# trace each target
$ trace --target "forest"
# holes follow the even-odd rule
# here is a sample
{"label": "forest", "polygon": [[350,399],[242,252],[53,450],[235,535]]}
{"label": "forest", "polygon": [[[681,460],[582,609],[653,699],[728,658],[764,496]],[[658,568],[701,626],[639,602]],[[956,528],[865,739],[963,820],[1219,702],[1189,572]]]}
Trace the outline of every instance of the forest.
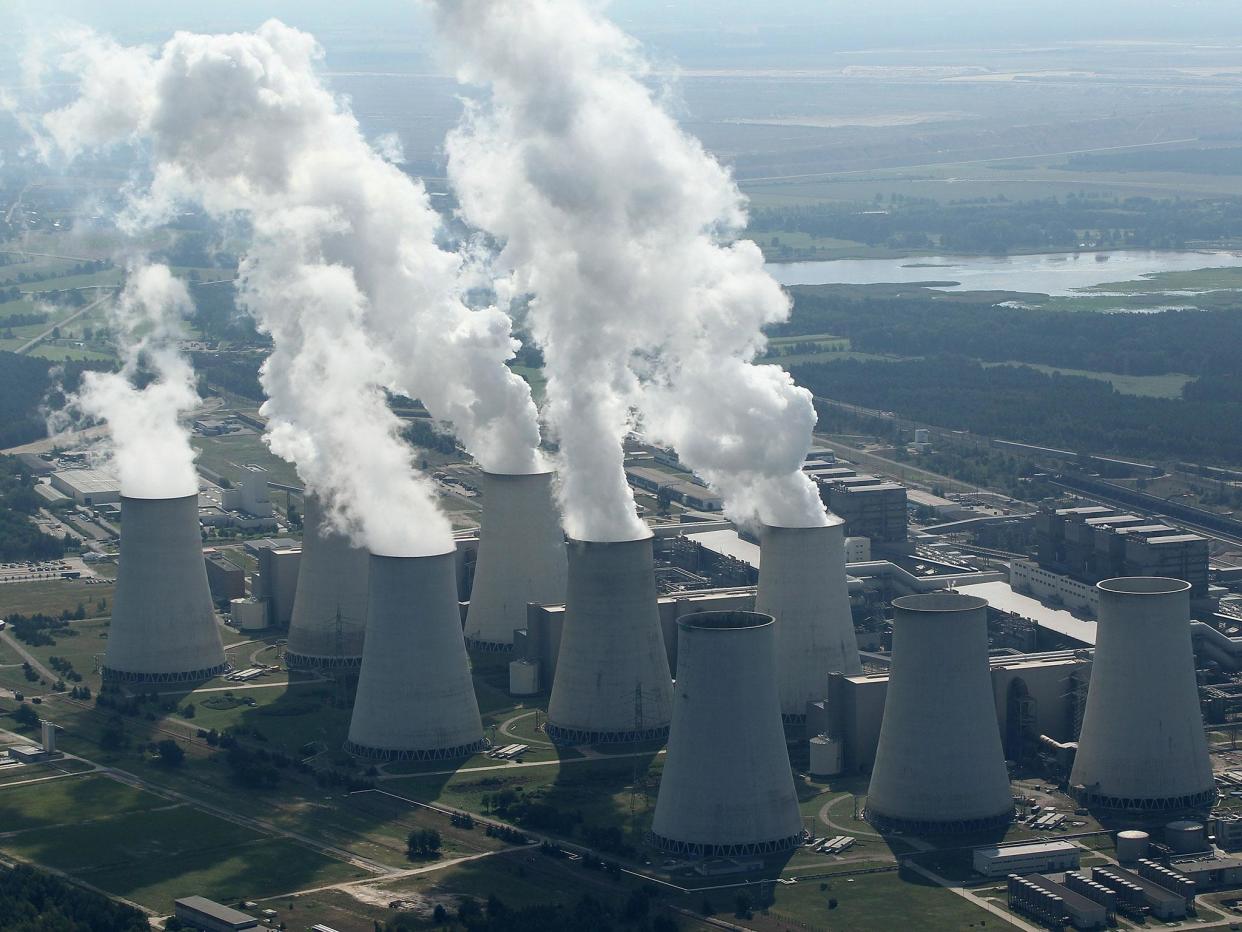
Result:
{"label": "forest", "polygon": [[33,480],[23,468],[19,459],[11,456],[0,456],[0,562],[49,560],[61,557],[65,551],[64,540],[44,534],[27,519],[40,508],[40,500],[33,487]]}
{"label": "forest", "polygon": [[102,895],[73,885],[55,876],[22,864],[10,868],[0,867],[0,928],[7,932],[148,932],[150,926],[145,915],[136,908],[115,902]]}
{"label": "forest", "polygon": [[47,433],[46,423],[40,409],[44,406],[54,409],[62,407],[64,402],[62,391],[74,391],[78,387],[82,372],[88,369],[109,369],[110,363],[89,363],[75,362],[54,364],[45,359],[0,350],[0,448],[15,446],[44,437]]}

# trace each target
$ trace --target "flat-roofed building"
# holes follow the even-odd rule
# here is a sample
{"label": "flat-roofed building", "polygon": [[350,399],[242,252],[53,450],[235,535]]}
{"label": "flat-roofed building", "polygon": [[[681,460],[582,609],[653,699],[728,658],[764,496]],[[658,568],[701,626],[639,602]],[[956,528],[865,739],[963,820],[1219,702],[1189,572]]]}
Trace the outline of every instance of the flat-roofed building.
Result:
{"label": "flat-roofed building", "polygon": [[224,602],[245,597],[245,572],[216,551],[209,550],[204,553],[208,581],[213,601]]}
{"label": "flat-roofed building", "polygon": [[867,536],[873,543],[902,543],[906,541],[908,529],[907,491],[904,486],[872,476],[858,476],[838,479],[818,480],[821,498],[828,509],[845,521],[847,536]]}
{"label": "flat-roofed building", "polygon": [[190,896],[175,900],[175,916],[182,922],[207,932],[229,932],[257,928],[260,920],[245,913],[201,896]]}
{"label": "flat-roofed building", "polygon": [[973,865],[975,871],[989,877],[995,877],[1016,874],[1020,875],[1078,869],[1081,849],[1071,843],[1063,841],[1040,841],[981,847],[973,850]]}
{"label": "flat-roofed building", "polygon": [[53,473],[50,480],[53,487],[67,497],[72,498],[79,505],[90,506],[120,502],[121,488],[119,479],[103,470],[85,468],[63,470]]}

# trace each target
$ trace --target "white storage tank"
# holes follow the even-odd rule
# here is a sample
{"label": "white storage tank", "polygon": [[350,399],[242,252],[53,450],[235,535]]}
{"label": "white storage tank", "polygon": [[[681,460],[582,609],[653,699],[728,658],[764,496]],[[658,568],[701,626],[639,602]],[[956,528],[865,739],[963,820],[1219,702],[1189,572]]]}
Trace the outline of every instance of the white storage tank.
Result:
{"label": "white storage tank", "polygon": [[230,601],[230,616],[239,629],[243,631],[252,631],[264,629],[268,626],[266,601],[247,598],[238,598]]}
{"label": "white storage tank", "polygon": [[829,737],[821,734],[809,740],[809,771],[812,776],[819,777],[830,777],[839,775],[843,769],[843,743],[838,739]]}
{"label": "white storage tank", "polygon": [[538,662],[524,659],[520,659],[510,662],[509,667],[509,691],[511,696],[518,697],[537,695],[540,691],[540,667]]}
{"label": "white storage tank", "polygon": [[1164,832],[1165,842],[1174,853],[1179,854],[1203,851],[1208,849],[1206,829],[1204,823],[1194,820],[1178,820],[1167,823]]}
{"label": "white storage tank", "polygon": [[1148,856],[1150,838],[1147,832],[1135,830],[1126,830],[1118,833],[1116,839],[1116,855],[1119,862],[1123,863],[1132,863]]}

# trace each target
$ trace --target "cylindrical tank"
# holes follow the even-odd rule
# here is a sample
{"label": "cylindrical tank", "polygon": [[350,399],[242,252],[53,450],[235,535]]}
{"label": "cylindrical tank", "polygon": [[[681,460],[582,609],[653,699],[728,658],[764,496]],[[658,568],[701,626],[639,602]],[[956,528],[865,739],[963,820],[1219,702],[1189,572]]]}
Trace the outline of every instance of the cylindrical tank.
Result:
{"label": "cylindrical tank", "polygon": [[571,539],[568,544],[568,576],[566,610],[548,711],[547,736],[558,744],[618,743],[663,738],[668,734],[672,700],[671,676],[658,616],[651,535],[632,541],[588,541]]}
{"label": "cylindrical tank", "polygon": [[1189,625],[1189,583],[1162,577],[1125,577],[1100,581],[1095,654],[1077,753],[1070,779],[1075,795],[1083,805],[1102,811],[1143,813],[1205,810],[1213,804],[1216,795],[1198,698]]}
{"label": "cylindrical tank", "polygon": [[510,662],[509,667],[509,691],[511,696],[522,697],[537,695],[540,691],[540,668],[538,662],[525,659],[521,659]]}
{"label": "cylindrical tank", "polygon": [[103,666],[103,678],[108,682],[157,683],[197,681],[218,675],[228,669],[207,580],[198,513],[198,498],[197,494],[175,498],[152,499],[121,496],[122,519],[119,563],[112,617]]}
{"label": "cylindrical tank", "polygon": [[827,526],[801,528],[764,526],[761,531],[761,564],[755,611],[772,615],[776,622],[777,651],[782,714],[786,721],[804,721],[807,703],[824,699],[829,673],[859,674],[862,669],[849,601],[844,546],[844,523],[832,516]]}
{"label": "cylindrical tank", "polygon": [[1135,830],[1126,830],[1118,833],[1116,839],[1116,856],[1118,861],[1122,863],[1132,863],[1148,856],[1150,838],[1147,832]]}
{"label": "cylindrical tank", "polygon": [[468,756],[486,745],[462,634],[456,594],[455,552],[422,557],[371,556],[367,634],[346,750],[360,757],[387,760],[447,759]]}
{"label": "cylindrical tank", "polygon": [[789,850],[800,844],[802,830],[798,799],[785,743],[776,684],[775,630],[771,616],[739,611],[690,614],[678,620],[678,674],[668,749],[652,824],[652,843],[668,852],[701,856],[744,856]]}
{"label": "cylindrical tank", "polygon": [[843,769],[843,745],[841,740],[822,735],[809,739],[809,772],[812,776],[821,777],[830,777],[840,775]]}
{"label": "cylindrical tank", "polygon": [[465,631],[468,645],[480,650],[511,650],[514,630],[526,626],[527,603],[563,603],[567,576],[564,536],[552,492],[552,472],[515,475],[485,472],[483,479],[483,510],[478,553]]}
{"label": "cylindrical tank", "polygon": [[354,546],[346,536],[334,530],[324,522],[321,502],[313,493],[304,497],[303,546],[284,662],[288,669],[309,671],[359,668],[362,658],[367,612],[369,559],[366,550]]}
{"label": "cylindrical tank", "polygon": [[1164,841],[1172,851],[1177,854],[1198,852],[1208,849],[1206,826],[1201,822],[1190,820],[1178,820],[1167,823],[1164,830]]}
{"label": "cylindrical tank", "polygon": [[1001,741],[989,671],[985,599],[952,592],[935,592],[894,599],[893,649],[888,690],[867,801],[867,819],[883,830],[899,829],[920,833],[972,832],[1006,825],[1013,817],[1013,804]]}

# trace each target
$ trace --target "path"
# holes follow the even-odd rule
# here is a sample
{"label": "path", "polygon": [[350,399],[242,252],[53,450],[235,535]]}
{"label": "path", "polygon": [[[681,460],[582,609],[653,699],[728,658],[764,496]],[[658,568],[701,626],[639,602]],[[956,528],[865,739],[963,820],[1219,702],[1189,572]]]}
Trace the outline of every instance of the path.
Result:
{"label": "path", "polygon": [[501,848],[495,850],[464,856],[416,868],[404,869],[389,869],[389,873],[369,878],[343,882],[289,892],[258,899],[256,902],[263,902],[327,891],[341,891],[348,892],[352,888],[367,886],[378,883],[386,883],[412,876],[429,873],[492,856],[524,850],[522,848]]}
{"label": "path", "polygon": [[106,286],[110,289],[94,301],[84,306],[69,316],[57,322],[14,350],[15,354],[23,354],[35,346],[59,328],[79,318],[113,296],[116,290],[110,286]]}
{"label": "path", "polygon": [[[578,758],[523,762],[511,761],[499,762],[494,766],[478,766],[436,771],[422,771],[398,774],[381,774],[377,779],[381,781],[457,774],[495,771],[505,769],[553,766],[561,766],[580,763],[597,762],[602,759],[619,759],[650,756],[652,752],[629,752],[621,754],[601,754],[597,752],[590,752],[585,748],[576,748],[585,756]],[[662,755],[667,752],[662,748],[655,755]]]}
{"label": "path", "polygon": [[42,677],[50,683],[54,683],[61,678],[58,674],[54,673],[45,666],[19,642],[13,636],[8,630],[0,631],[0,640],[9,646]]}
{"label": "path", "polygon": [[515,741],[548,747],[555,746],[550,742],[516,734],[510,730],[510,726],[521,719],[537,714],[539,709],[523,712],[508,719],[501,723],[498,728],[499,732],[507,737],[515,739]]}

